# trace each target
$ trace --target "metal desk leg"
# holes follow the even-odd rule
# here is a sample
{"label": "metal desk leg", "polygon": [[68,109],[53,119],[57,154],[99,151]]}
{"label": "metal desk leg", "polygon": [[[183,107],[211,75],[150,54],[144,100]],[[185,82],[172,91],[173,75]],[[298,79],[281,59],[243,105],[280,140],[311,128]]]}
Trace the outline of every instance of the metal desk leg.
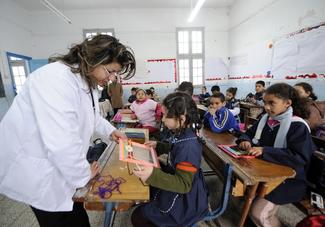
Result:
{"label": "metal desk leg", "polygon": [[105,212],[104,227],[112,227],[114,222],[115,216],[115,211],[113,211],[114,206],[115,208],[115,203],[113,202],[105,202],[104,204],[105,208]]}
{"label": "metal desk leg", "polygon": [[243,207],[241,216],[240,221],[238,225],[239,227],[243,227],[249,211],[250,210],[251,204],[256,194],[256,189],[257,191],[258,184],[254,184],[256,185],[249,186],[249,187],[245,200]]}

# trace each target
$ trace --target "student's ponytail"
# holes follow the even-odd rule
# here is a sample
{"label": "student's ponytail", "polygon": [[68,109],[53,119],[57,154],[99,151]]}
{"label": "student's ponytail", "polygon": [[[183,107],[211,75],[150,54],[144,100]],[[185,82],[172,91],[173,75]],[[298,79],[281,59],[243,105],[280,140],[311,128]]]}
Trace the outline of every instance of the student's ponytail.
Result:
{"label": "student's ponytail", "polygon": [[309,100],[305,98],[300,98],[297,91],[291,86],[285,83],[279,83],[271,85],[269,88],[267,88],[265,93],[266,95],[271,94],[279,98],[284,100],[288,100],[290,99],[292,101],[293,115],[298,116],[304,119],[305,119],[309,118],[310,112],[309,108],[308,107],[308,102]]}

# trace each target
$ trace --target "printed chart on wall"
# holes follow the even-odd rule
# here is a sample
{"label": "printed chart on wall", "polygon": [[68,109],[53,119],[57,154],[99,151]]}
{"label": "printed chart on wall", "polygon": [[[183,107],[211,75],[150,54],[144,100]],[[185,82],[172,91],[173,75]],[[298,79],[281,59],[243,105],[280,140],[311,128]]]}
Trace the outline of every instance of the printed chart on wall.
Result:
{"label": "printed chart on wall", "polygon": [[272,61],[272,73],[275,79],[285,79],[308,78],[324,78],[325,70],[325,65],[324,61],[325,57],[325,26],[316,26],[316,27],[301,29],[303,30],[288,35],[287,37],[274,41],[274,51]]}

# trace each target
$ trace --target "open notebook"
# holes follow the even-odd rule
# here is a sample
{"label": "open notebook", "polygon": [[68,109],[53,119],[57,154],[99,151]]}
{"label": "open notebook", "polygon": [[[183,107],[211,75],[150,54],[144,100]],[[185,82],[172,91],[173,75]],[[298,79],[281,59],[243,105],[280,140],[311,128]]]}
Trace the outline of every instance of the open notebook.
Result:
{"label": "open notebook", "polygon": [[231,156],[235,158],[254,158],[255,156],[250,155],[249,156],[248,151],[244,151],[239,148],[238,145],[218,145],[219,148]]}

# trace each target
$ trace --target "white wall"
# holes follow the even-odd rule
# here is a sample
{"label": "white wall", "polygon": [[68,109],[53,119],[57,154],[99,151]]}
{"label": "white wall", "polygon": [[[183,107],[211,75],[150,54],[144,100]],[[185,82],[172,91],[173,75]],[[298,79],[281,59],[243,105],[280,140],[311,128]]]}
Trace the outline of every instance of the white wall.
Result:
{"label": "white wall", "polygon": [[0,120],[7,110],[13,99],[14,95],[9,69],[6,52],[11,52],[27,56],[31,56],[33,47],[32,46],[32,34],[30,20],[30,13],[23,9],[11,0],[1,0],[0,11],[0,29],[1,33],[0,44],[0,68],[2,76],[3,83],[5,88],[6,98],[0,98]]}
{"label": "white wall", "polygon": [[[3,16],[0,17],[0,28],[4,28],[8,35],[7,39],[3,40],[3,47],[8,51],[30,56],[37,59],[44,59],[55,53],[66,53],[68,48],[71,44],[80,42],[83,38],[82,30],[94,28],[114,28],[116,37],[123,43],[129,46],[134,50],[137,63],[137,76],[145,72],[145,60],[159,58],[176,58],[176,27],[205,27],[205,50],[206,58],[217,56],[226,59],[228,55],[228,9],[206,9],[202,10],[193,24],[188,24],[186,21],[190,11],[183,9],[110,9],[81,11],[81,10],[63,12],[73,21],[71,25],[66,23],[49,11],[33,11],[27,12],[8,0],[6,0],[5,5],[1,4],[1,11]],[[156,90],[162,95],[175,88],[175,85],[169,86],[156,86]],[[12,90],[8,69],[5,69],[5,85]],[[128,99],[130,86],[125,88],[125,100]],[[7,95],[8,103],[12,101],[13,95]],[[3,56],[2,63],[7,66],[7,59]],[[3,112],[5,112],[9,104],[2,105]],[[16,21],[12,22],[9,20],[13,16]]]}
{"label": "white wall", "polygon": [[[32,54],[34,58],[45,58],[54,53],[66,53],[66,48],[72,43],[82,41],[82,29],[101,28],[114,28],[116,37],[123,43],[131,47],[134,51],[137,63],[137,71],[136,76],[146,74],[145,65],[146,59],[169,58],[176,58],[176,27],[205,27],[205,58],[220,57],[225,60],[228,55],[228,9],[203,9],[193,24],[188,24],[186,21],[189,14],[189,10],[181,9],[111,9],[109,10],[66,11],[65,13],[72,21],[71,25],[67,24],[48,11],[40,12],[35,12],[33,18],[33,38],[35,47]],[[158,85],[156,88],[157,92],[161,95],[175,88],[175,85]],[[126,86],[124,98],[127,99],[130,90],[132,86]],[[52,30],[49,30],[50,23]]]}
{"label": "white wall", "polygon": [[[242,53],[248,47],[258,43],[269,43],[274,39],[276,39],[305,27],[313,26],[325,21],[325,0],[241,0],[237,0],[235,4],[230,10],[229,27],[229,50],[230,56],[235,56],[239,53]],[[242,97],[253,90],[255,81],[245,81],[233,81],[230,83],[234,86],[240,87],[238,97]],[[320,99],[325,100],[325,92],[321,89],[325,84],[324,80],[320,81],[310,80],[309,81],[313,86]],[[287,81],[285,82],[296,83],[299,81]]]}

